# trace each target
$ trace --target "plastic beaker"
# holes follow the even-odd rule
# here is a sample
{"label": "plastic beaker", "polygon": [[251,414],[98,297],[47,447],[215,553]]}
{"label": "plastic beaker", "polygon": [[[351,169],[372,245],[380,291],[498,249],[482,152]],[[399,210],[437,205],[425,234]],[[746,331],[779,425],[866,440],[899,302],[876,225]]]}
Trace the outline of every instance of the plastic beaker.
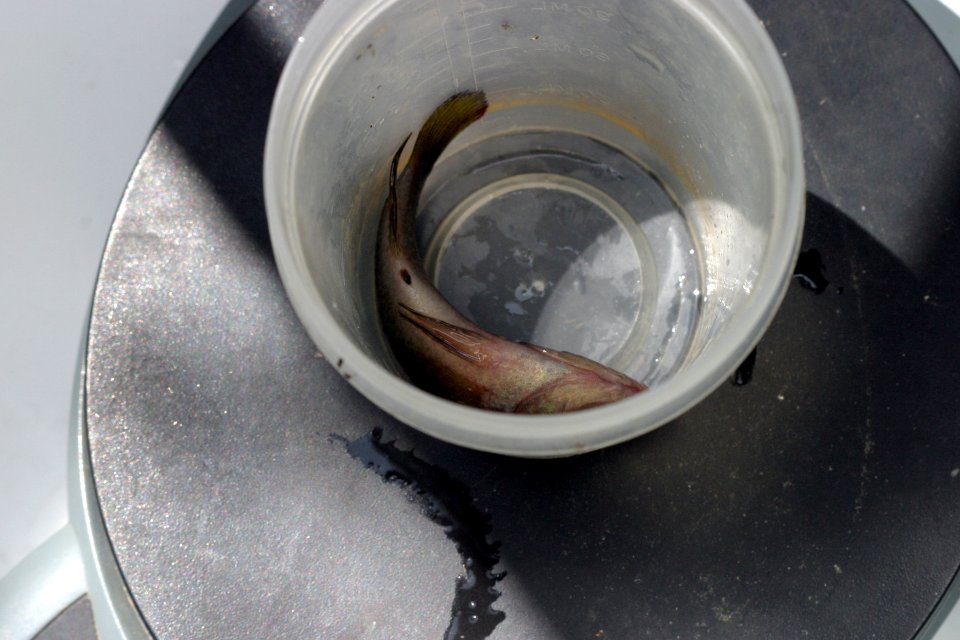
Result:
{"label": "plastic beaker", "polygon": [[[804,183],[799,120],[791,88],[778,55],[755,15],[741,0],[573,1],[325,0],[309,24],[283,72],[271,115],[265,162],[265,188],[271,236],[283,283],[303,324],[322,352],[365,396],[402,421],[444,440],[480,449],[525,456],[566,456],[618,442],[660,426],[700,400],[732,373],[770,323],[789,282],[802,231]],[[484,89],[491,105],[487,114],[455,139],[427,181],[417,227],[428,272],[458,310],[494,333],[588,356],[645,382],[651,389],[627,400],[582,412],[545,416],[504,415],[462,406],[431,396],[407,382],[380,330],[374,288],[374,245],[391,157],[398,146],[447,96],[465,89]]]}

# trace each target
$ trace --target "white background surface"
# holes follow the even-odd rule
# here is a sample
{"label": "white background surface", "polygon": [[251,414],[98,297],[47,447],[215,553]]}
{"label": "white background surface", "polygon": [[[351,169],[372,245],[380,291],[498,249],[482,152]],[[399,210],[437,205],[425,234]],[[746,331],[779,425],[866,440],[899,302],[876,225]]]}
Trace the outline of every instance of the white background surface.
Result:
{"label": "white background surface", "polygon": [[40,1],[5,4],[0,28],[0,215],[3,223],[0,248],[0,577],[66,522],[66,486],[68,419],[79,351],[100,256],[115,211],[129,175],[170,94],[194,52],[228,0],[165,0],[161,2],[110,0],[87,3]]}

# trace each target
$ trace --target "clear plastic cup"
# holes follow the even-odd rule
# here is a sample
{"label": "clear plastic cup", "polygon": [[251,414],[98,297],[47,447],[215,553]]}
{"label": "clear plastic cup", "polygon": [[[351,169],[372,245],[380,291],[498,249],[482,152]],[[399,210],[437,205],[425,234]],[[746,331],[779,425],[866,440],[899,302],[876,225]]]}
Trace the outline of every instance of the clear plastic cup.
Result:
{"label": "clear plastic cup", "polygon": [[[285,288],[304,326],[321,351],[362,394],[401,421],[443,440],[478,449],[534,457],[570,455],[621,442],[674,419],[722,383],[753,348],[774,315],[789,282],[802,231],[804,183],[799,120],[791,88],[779,57],[755,15],[739,0],[576,1],[326,0],[312,19],[285,67],[270,116],[265,163],[265,191],[272,244]],[[621,402],[570,414],[527,416],[503,414],[462,406],[428,394],[408,382],[381,332],[374,290],[374,246],[392,153],[445,98],[463,89],[484,89],[491,106],[487,114],[454,140],[427,181],[416,224],[427,271],[453,306],[493,333],[583,355],[634,376],[651,389]]]}

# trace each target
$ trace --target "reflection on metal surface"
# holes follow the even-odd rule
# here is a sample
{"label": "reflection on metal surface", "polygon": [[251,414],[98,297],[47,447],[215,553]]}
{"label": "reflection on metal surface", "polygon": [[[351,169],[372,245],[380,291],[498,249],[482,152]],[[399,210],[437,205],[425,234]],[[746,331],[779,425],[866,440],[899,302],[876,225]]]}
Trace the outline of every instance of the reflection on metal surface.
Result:
{"label": "reflection on metal surface", "polygon": [[352,441],[331,433],[333,439],[343,442],[348,453],[386,481],[396,483],[404,487],[409,498],[420,503],[425,515],[444,529],[444,533],[455,545],[463,563],[464,575],[458,576],[450,623],[444,635],[445,640],[481,640],[489,636],[506,615],[492,607],[501,594],[495,586],[506,574],[493,571],[500,558],[500,543],[487,540],[491,531],[490,516],[477,508],[467,486],[451,477],[444,469],[421,460],[410,451],[401,450],[392,442],[383,441],[383,431],[375,428],[371,433]]}

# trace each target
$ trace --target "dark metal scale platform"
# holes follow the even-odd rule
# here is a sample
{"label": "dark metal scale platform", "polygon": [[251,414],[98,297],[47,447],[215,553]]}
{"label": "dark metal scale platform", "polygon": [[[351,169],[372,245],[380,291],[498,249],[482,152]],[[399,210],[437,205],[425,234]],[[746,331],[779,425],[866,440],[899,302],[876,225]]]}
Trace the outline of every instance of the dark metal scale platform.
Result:
{"label": "dark metal scale platform", "polygon": [[[920,20],[899,0],[751,2],[776,43],[796,89],[804,130],[809,209],[803,248],[819,250],[830,285],[818,295],[795,282],[759,350],[753,380],[745,386],[726,385],[676,422],[621,446],[570,459],[531,462],[458,449],[398,424],[363,399],[317,354],[286,301],[270,252],[261,189],[262,151],[272,95],[283,61],[316,3],[273,0],[250,10],[203,61],[159,124],[131,178],[107,247],[93,308],[87,365],[87,427],[96,487],[110,540],[132,596],[150,629],[160,638],[443,638],[455,612],[465,637],[510,639],[641,638],[769,639],[774,638],[912,639],[938,603],[960,565],[960,375],[960,76]],[[493,615],[480,606],[472,624],[456,584],[470,547],[466,539],[500,556]],[[436,505],[467,513],[444,530]],[[429,479],[446,475],[458,492],[440,496]],[[381,480],[389,465],[411,484]],[[380,449],[371,432],[383,428]],[[379,469],[363,465],[382,455]]]}

